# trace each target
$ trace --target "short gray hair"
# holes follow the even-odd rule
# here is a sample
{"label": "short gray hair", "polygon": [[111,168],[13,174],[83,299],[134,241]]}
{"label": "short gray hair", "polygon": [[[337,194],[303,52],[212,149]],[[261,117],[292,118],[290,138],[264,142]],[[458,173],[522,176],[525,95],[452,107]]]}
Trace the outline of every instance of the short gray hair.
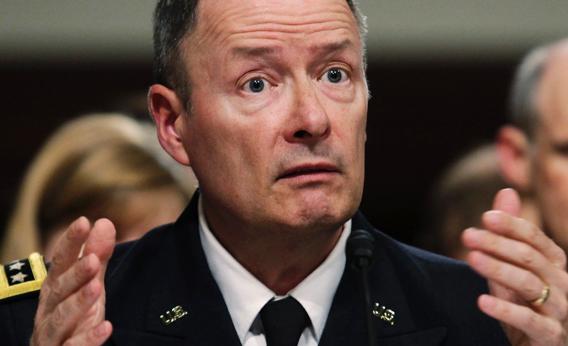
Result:
{"label": "short gray hair", "polygon": [[532,138],[540,116],[537,106],[537,96],[540,84],[551,54],[557,47],[567,45],[568,39],[562,39],[535,48],[528,53],[523,59],[517,68],[511,89],[509,104],[509,111],[511,123],[524,131],[528,138]]}
{"label": "short gray hair", "polygon": [[517,68],[511,89],[510,100],[510,110],[511,122],[525,133],[531,139],[539,117],[536,102],[536,98],[541,79],[551,50],[552,44],[548,44],[536,48],[530,51],[523,59]]}

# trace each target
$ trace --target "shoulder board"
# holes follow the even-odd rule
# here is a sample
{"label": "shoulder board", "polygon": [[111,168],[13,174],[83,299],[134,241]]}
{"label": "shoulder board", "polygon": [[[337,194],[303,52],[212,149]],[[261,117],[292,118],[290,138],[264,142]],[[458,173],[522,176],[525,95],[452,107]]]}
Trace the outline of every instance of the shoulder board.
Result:
{"label": "shoulder board", "polygon": [[42,284],[47,275],[47,269],[42,256],[37,253],[33,253],[26,259],[17,260],[4,265],[0,265],[0,300],[29,293],[40,290]]}

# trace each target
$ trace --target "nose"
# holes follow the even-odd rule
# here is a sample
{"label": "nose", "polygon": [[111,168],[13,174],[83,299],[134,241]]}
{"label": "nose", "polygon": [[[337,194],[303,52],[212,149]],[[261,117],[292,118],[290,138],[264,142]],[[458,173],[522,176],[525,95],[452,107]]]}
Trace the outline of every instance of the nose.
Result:
{"label": "nose", "polygon": [[300,85],[297,85],[293,93],[293,106],[290,112],[290,117],[288,121],[288,125],[285,136],[288,142],[297,143],[315,143],[328,136],[330,132],[330,120],[323,104],[317,92],[317,86],[310,81],[306,81]]}

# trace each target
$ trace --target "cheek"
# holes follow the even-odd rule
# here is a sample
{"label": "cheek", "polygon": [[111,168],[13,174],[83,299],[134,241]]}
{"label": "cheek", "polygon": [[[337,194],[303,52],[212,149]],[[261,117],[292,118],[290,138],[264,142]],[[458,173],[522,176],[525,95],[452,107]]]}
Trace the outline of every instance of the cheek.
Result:
{"label": "cheek", "polygon": [[201,113],[195,117],[201,117],[201,119],[194,119],[189,125],[187,139],[184,143],[185,149],[189,154],[190,164],[201,185],[211,181],[215,184],[214,180],[222,176],[227,176],[235,170],[230,159],[233,155],[232,136],[226,128],[214,120],[212,114],[205,114]]}
{"label": "cheek", "polygon": [[257,131],[258,128],[266,128],[256,124],[228,118],[222,121],[210,121],[195,128],[195,140],[188,143],[188,150],[195,155],[192,160],[192,165],[201,182],[205,180],[219,180],[215,184],[231,185],[235,187],[248,185],[249,180],[260,183],[263,173],[263,167],[268,167],[267,156],[271,147],[267,141],[268,131]]}
{"label": "cheek", "polygon": [[541,197],[541,199],[549,201],[555,204],[559,204],[568,205],[568,159],[556,157],[545,157],[545,159],[541,161],[540,167],[537,171],[537,187],[536,185],[537,192]]}
{"label": "cheek", "polygon": [[564,247],[568,246],[568,239],[564,230],[568,224],[568,220],[566,210],[568,210],[568,164],[567,160],[552,160],[543,166],[536,178],[535,192],[542,219],[548,231],[552,232],[554,238]]}
{"label": "cheek", "polygon": [[565,185],[565,182],[568,177],[568,160],[564,158],[544,157],[541,166],[542,167],[541,172],[544,182],[551,185]]}
{"label": "cheek", "polygon": [[[363,103],[359,107],[349,106],[339,107],[336,117],[338,118],[336,130],[341,141],[342,141],[348,145],[348,149],[353,156],[353,160],[363,160],[364,149],[366,140],[366,108]],[[354,103],[355,106],[358,103]]]}

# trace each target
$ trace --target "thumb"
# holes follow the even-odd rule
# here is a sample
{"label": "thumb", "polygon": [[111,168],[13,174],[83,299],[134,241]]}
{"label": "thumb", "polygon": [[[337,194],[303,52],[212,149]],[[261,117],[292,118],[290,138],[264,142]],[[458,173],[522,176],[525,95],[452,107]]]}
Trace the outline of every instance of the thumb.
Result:
{"label": "thumb", "polygon": [[514,216],[519,216],[521,211],[521,202],[520,198],[518,194],[514,189],[510,188],[506,188],[500,190],[496,195],[494,199],[493,205],[493,209],[502,211]]}

